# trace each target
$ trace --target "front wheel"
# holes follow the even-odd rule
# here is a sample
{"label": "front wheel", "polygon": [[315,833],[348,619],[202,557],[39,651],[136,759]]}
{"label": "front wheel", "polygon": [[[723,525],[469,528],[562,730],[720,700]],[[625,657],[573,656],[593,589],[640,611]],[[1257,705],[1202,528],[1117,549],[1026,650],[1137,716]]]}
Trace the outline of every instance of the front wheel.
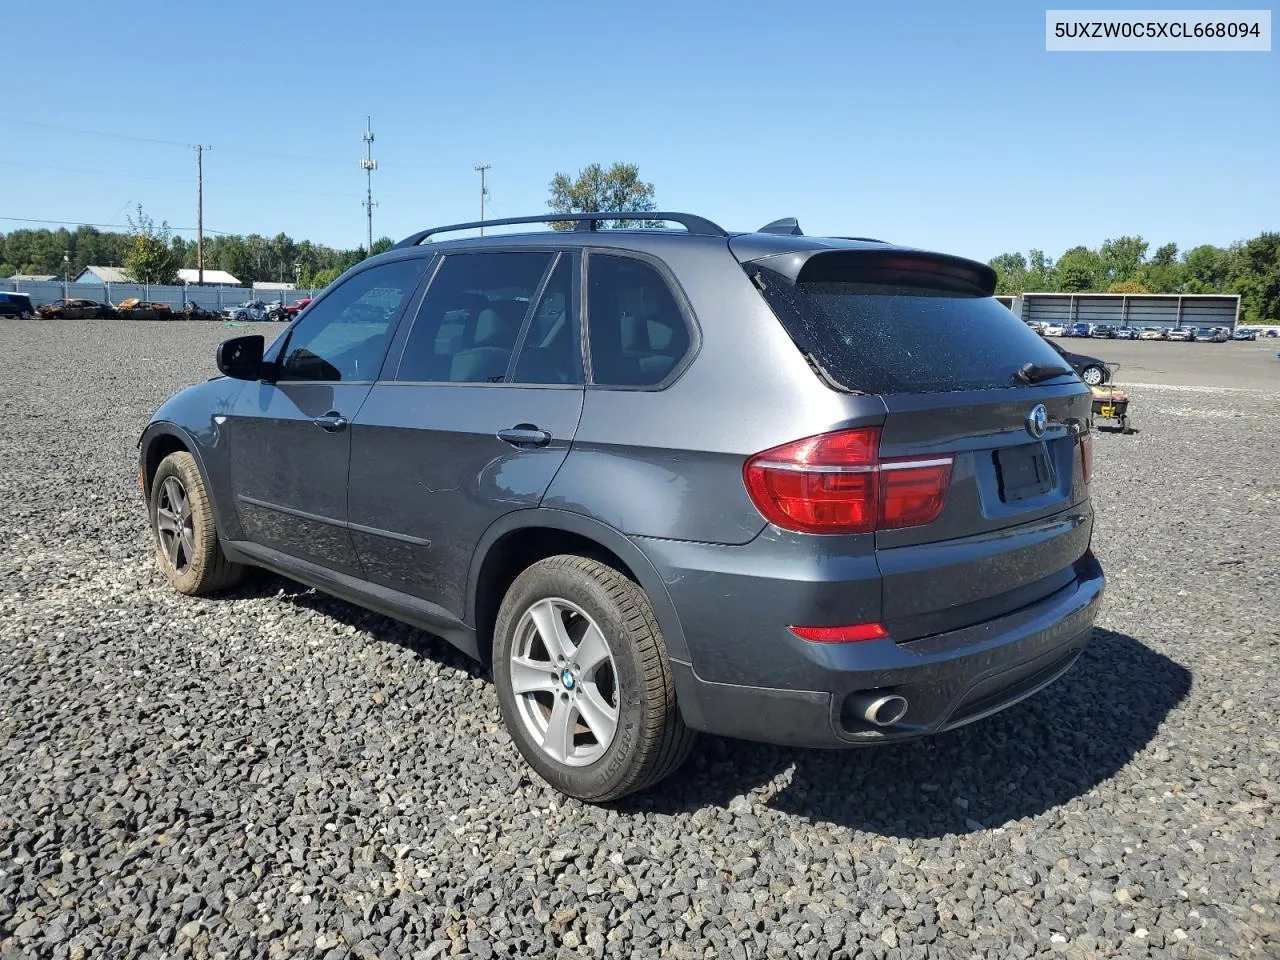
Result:
{"label": "front wheel", "polygon": [[504,723],[524,758],[544,780],[566,795],[592,802],[610,801],[646,788],[674,772],[687,756],[695,737],[679,716],[665,642],[647,597],[637,584],[606,564],[582,556],[559,555],[537,562],[518,576],[502,601],[494,631],[493,670]]}
{"label": "front wheel", "polygon": [[164,458],[151,482],[150,515],[156,545],[157,563],[174,589],[186,595],[204,595],[231,588],[243,578],[244,567],[228,560],[221,549],[213,518],[211,504],[199,469],[192,455],[185,451],[178,451]]}
{"label": "front wheel", "polygon": [[1102,384],[1105,380],[1105,371],[1100,367],[1096,365],[1088,365],[1081,373],[1081,378],[1087,385],[1094,386]]}

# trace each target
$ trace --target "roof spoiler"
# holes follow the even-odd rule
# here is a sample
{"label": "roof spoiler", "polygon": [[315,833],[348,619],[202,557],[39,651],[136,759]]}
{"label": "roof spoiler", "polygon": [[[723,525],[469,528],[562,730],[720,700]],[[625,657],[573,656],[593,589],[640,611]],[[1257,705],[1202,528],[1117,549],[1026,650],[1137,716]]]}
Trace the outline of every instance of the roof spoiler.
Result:
{"label": "roof spoiler", "polygon": [[648,211],[605,211],[601,212],[577,212],[483,220],[441,226],[417,232],[396,244],[392,249],[401,249],[418,245],[424,240],[436,234],[497,226],[542,223],[574,223],[575,230],[596,231],[600,222],[616,220],[666,221],[681,224],[691,234],[719,237],[727,237],[729,233],[712,221],[694,215],[676,212]]}
{"label": "roof spoiler", "polygon": [[989,296],[994,294],[997,274],[989,265],[957,256],[916,250],[863,248],[859,249],[829,249],[801,250],[748,261],[748,265],[764,266],[794,282],[829,282],[850,281],[909,286],[926,285],[937,289]]}

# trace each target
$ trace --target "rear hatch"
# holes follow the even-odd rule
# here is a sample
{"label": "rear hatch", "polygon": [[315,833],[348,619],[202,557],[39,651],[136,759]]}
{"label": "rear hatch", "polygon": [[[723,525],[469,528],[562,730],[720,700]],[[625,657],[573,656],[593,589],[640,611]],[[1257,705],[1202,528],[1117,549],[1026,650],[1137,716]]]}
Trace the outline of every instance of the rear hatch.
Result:
{"label": "rear hatch", "polygon": [[937,517],[921,525],[875,530],[877,556],[883,575],[882,620],[895,640],[908,640],[985,621],[1036,602],[1075,581],[1074,565],[1089,548],[1092,521],[1086,478],[1091,393],[1049,345],[991,296],[995,278],[989,267],[963,259],[894,248],[864,247],[765,257],[743,265],[816,373],[837,390],[879,396],[886,410],[878,447],[883,476],[908,476],[911,470],[890,474],[906,465],[950,462],[950,476]]}

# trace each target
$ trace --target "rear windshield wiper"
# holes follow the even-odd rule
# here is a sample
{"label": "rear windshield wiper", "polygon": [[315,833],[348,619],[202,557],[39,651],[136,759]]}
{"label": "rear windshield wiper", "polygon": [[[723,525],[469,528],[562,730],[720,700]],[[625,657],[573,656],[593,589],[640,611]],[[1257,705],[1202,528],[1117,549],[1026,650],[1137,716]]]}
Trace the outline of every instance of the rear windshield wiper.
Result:
{"label": "rear windshield wiper", "polygon": [[1032,384],[1063,376],[1072,375],[1073,371],[1068,367],[1039,365],[1029,361],[1013,374],[1012,379],[1013,384]]}

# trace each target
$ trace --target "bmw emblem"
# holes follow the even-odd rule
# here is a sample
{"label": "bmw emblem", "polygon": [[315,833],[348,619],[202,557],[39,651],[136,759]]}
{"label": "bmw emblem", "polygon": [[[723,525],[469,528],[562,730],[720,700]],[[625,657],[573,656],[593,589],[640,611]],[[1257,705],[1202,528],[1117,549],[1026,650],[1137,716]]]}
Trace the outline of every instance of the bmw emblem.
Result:
{"label": "bmw emblem", "polygon": [[1029,435],[1036,440],[1043,437],[1047,429],[1048,423],[1048,415],[1044,404],[1037,404],[1028,413],[1025,420],[1025,427]]}
{"label": "bmw emblem", "polygon": [[572,690],[577,682],[572,671],[566,668],[562,673],[560,678],[563,686],[566,690]]}

